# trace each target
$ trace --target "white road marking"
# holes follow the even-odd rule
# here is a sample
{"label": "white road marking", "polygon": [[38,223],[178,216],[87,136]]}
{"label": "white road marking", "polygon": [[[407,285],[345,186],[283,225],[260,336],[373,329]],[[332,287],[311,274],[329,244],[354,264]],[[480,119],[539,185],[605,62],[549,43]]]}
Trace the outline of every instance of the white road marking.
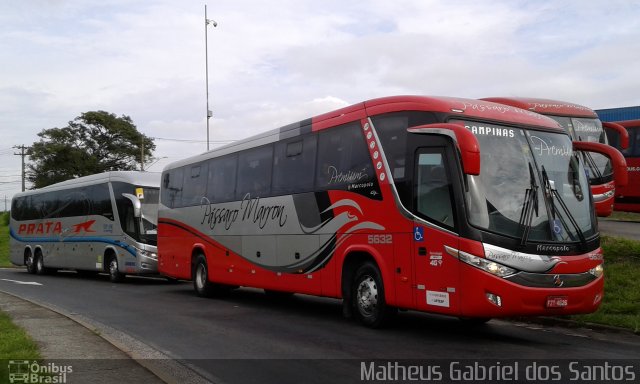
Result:
{"label": "white road marking", "polygon": [[22,281],[7,279],[0,279],[1,280],[11,282],[18,284],[25,285],[35,285],[40,286],[43,284],[36,282],[30,282]]}

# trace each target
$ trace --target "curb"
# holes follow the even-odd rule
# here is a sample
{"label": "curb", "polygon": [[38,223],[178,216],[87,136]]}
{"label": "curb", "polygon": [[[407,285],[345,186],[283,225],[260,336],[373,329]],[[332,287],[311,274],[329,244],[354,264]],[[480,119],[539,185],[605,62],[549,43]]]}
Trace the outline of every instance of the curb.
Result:
{"label": "curb", "polygon": [[198,384],[211,383],[211,381],[203,376],[195,369],[179,362],[176,358],[168,355],[130,336],[123,332],[78,314],[68,313],[60,308],[22,297],[10,292],[0,290],[2,293],[54,312],[72,321],[85,328],[121,351],[139,365],[147,370],[167,384],[176,384],[189,383]]}

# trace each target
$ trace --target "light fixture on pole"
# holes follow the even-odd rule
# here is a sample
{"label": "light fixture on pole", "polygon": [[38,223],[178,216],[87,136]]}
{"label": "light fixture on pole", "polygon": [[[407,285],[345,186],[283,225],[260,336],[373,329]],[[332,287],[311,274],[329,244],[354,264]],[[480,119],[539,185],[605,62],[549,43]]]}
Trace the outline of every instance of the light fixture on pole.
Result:
{"label": "light fixture on pole", "polygon": [[205,3],[205,55],[206,77],[206,114],[207,136],[207,152],[210,148],[209,147],[210,140],[209,135],[209,121],[212,116],[212,112],[209,108],[209,88],[208,65],[208,25],[213,25],[213,27],[217,27],[217,22],[211,19],[207,19],[207,7]]}

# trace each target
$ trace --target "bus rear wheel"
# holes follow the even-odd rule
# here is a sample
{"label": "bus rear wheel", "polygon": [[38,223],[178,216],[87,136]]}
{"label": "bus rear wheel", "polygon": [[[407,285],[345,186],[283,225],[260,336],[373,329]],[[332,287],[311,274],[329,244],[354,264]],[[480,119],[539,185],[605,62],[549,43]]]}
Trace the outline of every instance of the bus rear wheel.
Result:
{"label": "bus rear wheel", "polygon": [[117,257],[114,255],[109,256],[108,267],[109,278],[112,283],[119,283],[123,281],[125,277],[125,275],[119,271],[119,267]]}
{"label": "bus rear wheel", "polygon": [[210,297],[214,295],[215,291],[215,285],[209,281],[208,276],[208,269],[206,259],[203,254],[199,254],[196,258],[193,267],[192,273],[193,279],[194,289],[197,295],[201,297]]}
{"label": "bus rear wheel", "polygon": [[36,272],[36,267],[34,253],[29,250],[25,258],[25,263],[27,270],[27,272],[31,274],[35,274]]}
{"label": "bus rear wheel", "polygon": [[40,250],[36,250],[35,252],[34,259],[33,264],[34,262],[34,270],[35,274],[39,275],[43,275],[47,273],[48,271],[46,267],[45,269],[42,252]]}
{"label": "bus rear wheel", "polygon": [[360,322],[369,327],[374,328],[379,328],[387,325],[397,312],[396,308],[391,307],[386,304],[384,292],[384,288],[380,272],[376,265],[370,262],[366,262],[357,269],[354,276],[352,288],[352,294],[354,311]]}

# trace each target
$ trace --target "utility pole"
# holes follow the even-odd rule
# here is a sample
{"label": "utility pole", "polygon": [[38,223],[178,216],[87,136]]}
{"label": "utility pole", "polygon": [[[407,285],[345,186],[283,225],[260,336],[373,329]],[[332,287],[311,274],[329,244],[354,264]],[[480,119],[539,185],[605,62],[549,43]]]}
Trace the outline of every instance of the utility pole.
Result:
{"label": "utility pole", "polygon": [[26,191],[25,190],[25,156],[27,156],[27,150],[31,148],[24,146],[26,145],[22,145],[18,146],[14,146],[13,148],[22,150],[21,151],[20,153],[14,153],[14,155],[16,155],[21,156],[22,162],[21,172],[22,180],[22,192]]}
{"label": "utility pole", "polygon": [[209,133],[209,119],[213,116],[212,112],[209,108],[209,92],[208,57],[208,25],[212,25],[214,28],[217,27],[217,22],[211,19],[207,19],[207,8],[206,3],[204,7],[205,25],[205,56],[206,90],[206,114],[207,136],[207,151],[209,151],[210,136]]}
{"label": "utility pole", "polygon": [[144,172],[144,137],[141,137],[141,156],[140,160],[141,166],[141,171]]}

